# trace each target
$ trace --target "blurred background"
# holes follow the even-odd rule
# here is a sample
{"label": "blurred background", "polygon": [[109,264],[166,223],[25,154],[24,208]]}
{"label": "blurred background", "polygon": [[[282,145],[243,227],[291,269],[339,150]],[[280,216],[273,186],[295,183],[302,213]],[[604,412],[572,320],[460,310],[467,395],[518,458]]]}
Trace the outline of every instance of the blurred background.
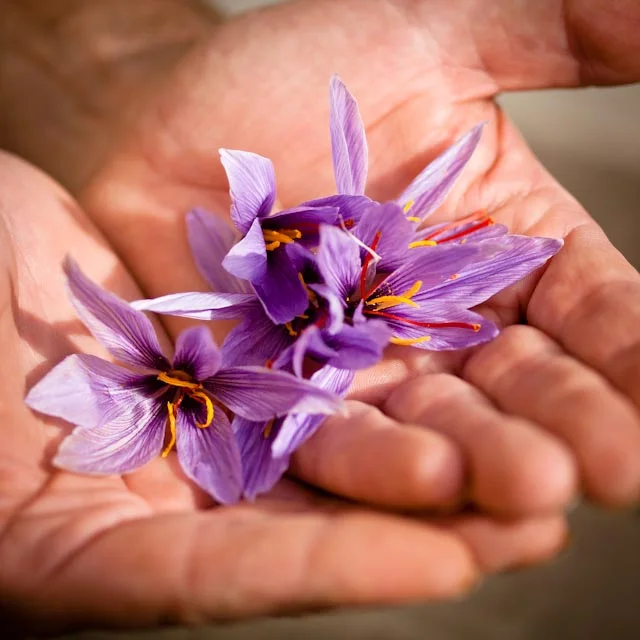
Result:
{"label": "blurred background", "polygon": [[[549,565],[491,578],[468,600],[445,605],[340,612],[211,627],[199,630],[177,629],[136,634],[136,638],[243,640],[303,638],[428,640],[640,640],[640,515],[598,511],[580,505],[572,515],[573,543],[560,557]],[[545,165],[568,188],[601,223],[613,241],[637,267],[640,262],[640,85],[630,87],[510,94],[500,100]],[[209,0],[222,13],[229,15],[279,0]],[[103,633],[85,633],[75,638],[105,638]]]}

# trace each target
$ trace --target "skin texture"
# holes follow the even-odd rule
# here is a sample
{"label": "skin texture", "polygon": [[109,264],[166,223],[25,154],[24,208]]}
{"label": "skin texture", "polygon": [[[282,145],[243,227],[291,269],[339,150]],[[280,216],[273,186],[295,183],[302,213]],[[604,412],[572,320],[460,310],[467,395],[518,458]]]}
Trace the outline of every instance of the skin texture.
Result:
{"label": "skin texture", "polygon": [[[564,522],[560,512],[580,489],[604,504],[627,504],[637,500],[640,484],[640,431],[637,356],[640,308],[640,278],[577,203],[538,164],[492,98],[502,89],[632,81],[640,77],[637,52],[640,13],[635,2],[489,2],[485,0],[382,2],[319,0],[293,3],[217,26],[204,37],[194,31],[193,47],[149,98],[146,90],[131,100],[123,132],[79,199],[88,216],[59,187],[32,168],[6,155],[0,164],[3,259],[1,335],[5,355],[0,372],[6,393],[2,426],[5,453],[0,461],[0,594],[14,616],[36,612],[53,627],[94,622],[116,625],[202,620],[330,606],[450,598],[476,583],[480,574],[544,560],[563,546]],[[173,460],[160,460],[125,478],[87,478],[50,470],[47,463],[62,427],[40,421],[22,406],[23,390],[67,352],[98,348],[85,336],[65,298],[58,266],[69,248],[87,274],[127,298],[203,288],[189,258],[183,215],[194,204],[225,213],[227,185],[215,150],[220,146],[252,150],[275,160],[282,206],[333,191],[327,125],[327,83],[337,70],[359,101],[371,148],[369,194],[378,199],[394,197],[431,158],[479,120],[489,121],[479,150],[438,215],[443,220],[485,208],[516,232],[565,237],[566,247],[545,270],[494,299],[482,310],[507,327],[497,340],[472,352],[431,355],[394,347],[383,364],[358,377],[350,418],[334,417],[295,456],[292,478],[255,504],[216,510],[181,477]],[[54,152],[46,167],[74,185],[72,166],[56,163]],[[343,501],[337,496],[414,514],[402,516]],[[443,515],[468,501],[474,507],[461,515]],[[185,323],[167,321],[168,340]]]}

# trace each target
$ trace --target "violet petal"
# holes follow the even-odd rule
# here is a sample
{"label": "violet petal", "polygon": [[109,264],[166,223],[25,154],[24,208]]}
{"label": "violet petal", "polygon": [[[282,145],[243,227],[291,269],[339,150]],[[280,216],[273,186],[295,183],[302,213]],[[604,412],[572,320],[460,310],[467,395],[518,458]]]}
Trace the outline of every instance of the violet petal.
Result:
{"label": "violet petal", "polygon": [[341,402],[332,394],[319,389],[309,382],[296,378],[288,373],[257,367],[235,367],[220,370],[216,375],[203,383],[213,397],[237,414],[253,421],[267,420],[286,413],[332,413],[341,408]]}
{"label": "violet petal", "polygon": [[[289,462],[289,456],[276,458],[272,455],[271,446],[274,439],[284,418],[279,418],[274,421],[267,421],[255,422],[236,416],[232,424],[241,454],[243,473],[243,496],[248,500],[252,501],[259,495],[267,492],[275,486],[287,469]],[[264,436],[267,429],[268,436]]]}
{"label": "violet petal", "polygon": [[251,290],[249,283],[234,276],[225,270],[222,266],[222,261],[224,257],[236,242],[236,234],[230,226],[217,216],[201,209],[194,209],[187,214],[186,218],[188,238],[192,254],[199,272],[213,290],[229,293],[250,294]]}
{"label": "violet petal", "polygon": [[282,324],[292,321],[295,317],[304,313],[309,304],[307,292],[299,277],[299,271],[289,253],[289,247],[294,245],[286,245],[273,251],[269,257],[269,266],[263,278],[253,282],[255,292],[260,299],[266,312],[275,324]]}
{"label": "violet petal", "polygon": [[[355,370],[362,369],[372,366],[380,361],[385,347],[388,343],[392,333],[386,322],[379,320],[370,320],[369,322],[355,326],[344,325],[336,335],[324,335],[325,344],[334,351],[334,355],[325,361],[333,367]],[[307,352],[311,355],[311,349]]]}
{"label": "violet petal", "polygon": [[142,312],[135,309],[129,304],[115,295],[103,289],[84,276],[77,265],[71,258],[66,258],[64,265],[71,301],[82,321],[101,344],[115,357],[123,362],[146,369],[164,370],[168,363],[161,349],[154,329],[150,321]]}
{"label": "violet petal", "polygon": [[71,434],[63,440],[53,461],[54,466],[75,472],[99,475],[124,474],[136,470],[161,453],[163,445],[165,428],[167,420],[167,409],[162,403],[152,399],[146,399],[131,407],[131,412],[120,415],[109,422],[98,427],[86,428],[77,427]]}
{"label": "violet petal", "polygon": [[198,382],[214,375],[220,368],[222,359],[220,351],[209,330],[206,326],[195,326],[186,329],[179,334],[176,342],[175,353],[173,361],[173,368],[182,371],[188,372]]}
{"label": "violet petal", "polygon": [[226,338],[221,347],[223,362],[225,367],[230,367],[238,365],[251,365],[266,366],[269,361],[274,361],[292,342],[293,338],[283,325],[275,325],[266,314],[262,306],[258,304],[247,311],[240,324],[233,328]]}
{"label": "violet petal", "polygon": [[100,426],[131,410],[134,406],[145,400],[145,376],[141,376],[95,356],[82,354],[68,356],[32,387],[25,399],[27,406],[43,414],[60,418],[72,424],[89,427]]}
{"label": "violet petal", "polygon": [[363,195],[355,195],[337,194],[303,202],[300,206],[317,208],[328,207],[336,208],[338,210],[337,225],[351,229],[359,222],[364,212],[374,201]]}
{"label": "violet petal", "polygon": [[240,498],[242,487],[242,468],[239,450],[228,419],[221,407],[215,407],[212,424],[204,428],[197,427],[195,423],[206,419],[188,410],[178,410],[176,421],[177,449],[178,459],[185,475],[214,498],[219,503],[228,504],[237,502]]}
{"label": "violet petal", "polygon": [[428,216],[441,204],[452,188],[454,184],[475,150],[480,140],[484,123],[480,123],[473,128],[431,162],[411,183],[397,200],[403,208],[412,202],[408,215],[424,219]]}
{"label": "violet petal", "polygon": [[243,239],[232,247],[224,259],[222,265],[228,272],[239,278],[253,282],[264,277],[267,271],[267,252],[262,230],[260,219],[255,219]]}
{"label": "violet petal", "polygon": [[317,254],[317,262],[318,268],[325,282],[341,299],[346,300],[356,291],[359,282],[361,270],[360,248],[353,238],[340,229],[323,224],[320,229],[320,241]]}
{"label": "violet petal", "polygon": [[365,131],[358,109],[357,103],[344,84],[337,76],[333,76],[330,85],[330,125],[331,143],[335,177],[338,193],[343,194],[363,194],[365,189],[367,174],[368,152]]}
{"label": "violet petal", "polygon": [[156,313],[190,318],[207,321],[212,320],[235,319],[243,316],[251,308],[258,304],[255,294],[233,293],[218,293],[188,292],[184,293],[170,294],[153,299],[139,300],[131,303],[133,308]]}
{"label": "violet petal", "polygon": [[231,218],[235,226],[241,233],[246,234],[255,219],[267,216],[273,207],[276,195],[275,173],[271,161],[257,154],[243,151],[220,149],[221,160],[228,178],[232,203],[231,208]]}
{"label": "violet petal", "polygon": [[459,270],[456,278],[443,281],[438,285],[421,291],[413,298],[419,305],[430,301],[437,302],[443,300],[461,307],[469,308],[478,305],[500,291],[520,280],[539,267],[559,251],[563,244],[561,239],[509,235],[496,240],[487,240],[474,244],[487,255],[484,260],[469,264]]}

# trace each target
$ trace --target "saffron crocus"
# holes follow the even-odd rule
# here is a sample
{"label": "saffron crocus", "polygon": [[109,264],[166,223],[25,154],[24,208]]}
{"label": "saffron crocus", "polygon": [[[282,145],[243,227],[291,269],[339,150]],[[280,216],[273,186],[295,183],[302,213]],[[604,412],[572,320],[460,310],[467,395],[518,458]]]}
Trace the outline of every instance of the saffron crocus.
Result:
{"label": "saffron crocus", "polygon": [[231,218],[236,228],[244,237],[233,246],[222,263],[226,269],[237,277],[251,282],[268,315],[278,324],[288,322],[305,311],[308,303],[306,291],[299,279],[299,247],[316,246],[319,223],[333,223],[337,220],[338,208],[331,206],[302,206],[271,214],[276,195],[274,169],[269,159],[244,151],[221,150],[221,158],[228,177],[232,202],[231,209]]}
{"label": "saffron crocus", "polygon": [[[320,233],[320,244],[317,257],[318,268],[326,285],[326,292],[342,302],[345,314],[356,326],[374,320],[383,320],[393,332],[392,343],[436,350],[465,348],[490,340],[499,332],[495,325],[470,309],[512,284],[518,281],[543,264],[561,248],[563,242],[555,239],[508,235],[475,243],[452,243],[417,249],[410,259],[376,285],[371,253],[362,260],[360,247],[351,236],[331,226],[322,226]],[[375,241],[370,248],[375,250]]]}
{"label": "saffron crocus", "polygon": [[[291,454],[316,432],[326,418],[324,415],[309,415],[299,414],[278,418],[274,420],[257,422],[236,417],[232,424],[239,446],[243,463],[243,496],[251,501],[258,495],[269,491],[277,483],[288,467]],[[311,380],[318,387],[342,396],[346,394],[353,380],[354,374],[351,370],[326,366],[312,375]]]}
{"label": "saffron crocus", "polygon": [[[219,292],[191,292],[167,295],[157,299],[136,301],[133,305],[138,309],[202,320],[213,320],[232,317],[242,317],[241,323],[232,330],[222,346],[224,361],[229,364],[273,365],[277,360],[280,367],[292,366],[299,376],[302,372],[302,355],[306,354],[319,365],[330,365],[336,368],[361,369],[372,365],[379,361],[390,334],[385,321],[369,323],[367,327],[344,322],[340,312],[343,306],[328,295],[319,296],[323,286],[315,272],[315,257],[306,250],[300,253],[299,270],[299,281],[305,292],[306,305],[303,313],[288,322],[280,324],[273,321],[256,298],[246,294],[237,294],[236,307],[230,304],[231,293]],[[221,220],[201,210],[189,212],[187,217],[188,233],[195,262],[206,280],[227,290],[240,291],[243,285],[222,269],[220,261],[232,239],[227,235],[228,227]],[[201,243],[199,239],[215,235],[218,243]],[[295,358],[290,348],[296,344],[297,348]]]}
{"label": "saffron crocus", "polygon": [[108,351],[126,366],[111,363],[94,356],[82,354],[67,357],[30,390],[25,401],[34,410],[66,420],[77,427],[63,442],[53,463],[71,471],[98,474],[124,474],[137,469],[158,455],[165,457],[176,447],[179,462],[186,475],[221,503],[239,500],[242,486],[241,458],[226,411],[250,420],[266,420],[289,413],[329,413],[339,408],[339,400],[335,395],[283,372],[256,367],[223,367],[220,352],[205,327],[189,328],[178,337],[172,360],[163,353],[151,322],[144,314],[87,279],[70,259],[65,265],[71,300],[83,322]]}

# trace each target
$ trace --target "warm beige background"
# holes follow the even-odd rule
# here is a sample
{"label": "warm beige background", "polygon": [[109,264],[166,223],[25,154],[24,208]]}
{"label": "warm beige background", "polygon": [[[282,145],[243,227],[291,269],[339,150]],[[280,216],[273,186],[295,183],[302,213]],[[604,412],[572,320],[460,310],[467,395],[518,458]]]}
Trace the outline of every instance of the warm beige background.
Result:
{"label": "warm beige background", "polygon": [[[640,515],[596,511],[582,507],[573,514],[574,544],[561,558],[547,566],[490,579],[474,596],[464,602],[447,605],[335,613],[291,619],[271,620],[191,631],[181,630],[136,634],[136,640],[147,638],[180,639],[253,640],[297,638],[432,640],[640,640]],[[536,153],[561,182],[599,219],[614,242],[638,266],[640,261],[640,85],[626,88],[515,94],[502,97],[502,103],[522,129]],[[269,0],[211,0],[224,12],[237,12],[259,4],[269,4]],[[104,634],[84,634],[84,638],[105,638]]]}

